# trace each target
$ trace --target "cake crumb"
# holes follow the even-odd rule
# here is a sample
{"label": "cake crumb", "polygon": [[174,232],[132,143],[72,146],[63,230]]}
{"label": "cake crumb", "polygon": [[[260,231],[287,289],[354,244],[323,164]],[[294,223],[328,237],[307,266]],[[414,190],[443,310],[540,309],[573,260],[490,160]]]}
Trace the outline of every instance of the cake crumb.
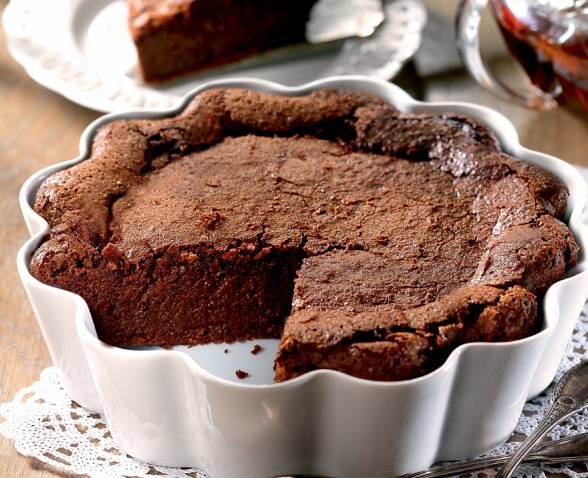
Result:
{"label": "cake crumb", "polygon": [[237,378],[241,380],[247,378],[249,375],[249,373],[239,369],[235,371]]}
{"label": "cake crumb", "polygon": [[211,211],[209,212],[204,212],[200,213],[200,223],[203,228],[207,230],[214,230],[220,222],[221,222],[226,218],[217,211]]}
{"label": "cake crumb", "polygon": [[228,354],[229,353],[229,349],[227,348],[225,348],[224,351],[225,354]]}
{"label": "cake crumb", "polygon": [[250,352],[251,354],[256,355],[263,350],[263,346],[262,348],[259,344],[255,344],[251,351]]}

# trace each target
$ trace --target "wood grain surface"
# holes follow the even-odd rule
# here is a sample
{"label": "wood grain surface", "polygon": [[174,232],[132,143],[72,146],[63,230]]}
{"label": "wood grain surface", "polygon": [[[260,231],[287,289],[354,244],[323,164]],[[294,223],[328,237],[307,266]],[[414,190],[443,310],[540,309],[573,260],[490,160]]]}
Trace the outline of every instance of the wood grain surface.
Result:
{"label": "wood grain surface", "polygon": [[[80,133],[98,114],[78,106],[34,83],[6,51],[4,35],[0,28],[0,292],[0,402],[9,401],[19,389],[30,384],[37,379],[41,370],[50,365],[50,359],[16,271],[15,258],[18,248],[27,238],[27,232],[18,207],[18,190],[25,179],[40,168],[73,157],[77,154]],[[476,102],[494,107],[507,115],[519,130],[522,143],[526,146],[558,156],[570,162],[588,166],[588,114],[575,113],[562,109],[547,113],[537,113],[497,99],[477,86],[463,71],[450,72],[423,80],[415,76],[414,69],[408,68],[398,81],[426,100],[460,100]],[[39,462],[19,455],[14,449],[11,441],[0,436],[0,477],[19,477],[46,478],[66,475],[48,469]],[[509,60],[495,65],[503,75],[517,77]],[[2,11],[8,0],[0,0]]]}

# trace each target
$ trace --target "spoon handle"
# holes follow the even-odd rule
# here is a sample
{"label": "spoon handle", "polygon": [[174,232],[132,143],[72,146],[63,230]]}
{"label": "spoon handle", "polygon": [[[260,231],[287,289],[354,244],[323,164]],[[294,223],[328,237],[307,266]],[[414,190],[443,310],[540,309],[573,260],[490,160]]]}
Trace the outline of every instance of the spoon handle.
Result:
{"label": "spoon handle", "polygon": [[518,449],[502,467],[495,476],[495,478],[510,478],[516,468],[520,465],[536,446],[544,436],[560,422],[580,409],[576,401],[573,397],[566,395],[557,395],[545,416],[533,433],[528,437]]}
{"label": "spoon handle", "polygon": [[[463,463],[439,466],[423,471],[415,473],[403,475],[399,478],[442,478],[481,470],[494,468],[508,461],[509,456],[500,456],[498,457],[474,459]],[[531,455],[524,460],[525,463],[531,463],[535,462],[546,463],[554,465],[558,464],[581,463],[585,463],[588,458],[588,456],[573,456],[557,458],[550,458],[537,455]]]}
{"label": "spoon handle", "polygon": [[459,463],[435,467],[428,470],[410,474],[403,475],[399,478],[438,478],[452,476],[463,473],[496,467],[505,463],[509,458],[505,456],[500,457],[482,458],[469,461],[463,463]]}
{"label": "spoon handle", "polygon": [[[588,461],[588,433],[582,433],[573,436],[551,441],[540,445],[532,451],[534,452],[525,458],[524,462],[539,462],[552,464],[575,463],[584,463]],[[488,457],[471,460],[464,462],[438,466],[430,469],[414,473],[404,475],[400,478],[440,478],[496,467],[501,465],[507,462],[510,456],[500,456],[496,457]]]}

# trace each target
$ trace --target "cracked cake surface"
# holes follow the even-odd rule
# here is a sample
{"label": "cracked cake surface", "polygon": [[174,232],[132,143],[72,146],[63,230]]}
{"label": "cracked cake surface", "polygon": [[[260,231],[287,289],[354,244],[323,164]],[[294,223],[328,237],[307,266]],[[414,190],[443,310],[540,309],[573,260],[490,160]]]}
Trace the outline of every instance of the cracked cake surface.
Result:
{"label": "cracked cake surface", "polygon": [[563,219],[568,192],[560,180],[545,171],[504,154],[491,132],[471,119],[455,115],[403,114],[375,96],[353,91],[320,90],[304,97],[275,96],[239,89],[204,91],[177,117],[154,120],[120,120],[99,128],[89,159],[47,178],[37,192],[35,208],[50,224],[51,234],[32,256],[31,271],[39,280],[80,294],[89,305],[100,339],[113,345],[157,344],[161,345],[194,344],[274,337],[282,337],[275,364],[278,382],[318,368],[328,368],[375,380],[399,380],[419,376],[437,367],[458,344],[475,341],[507,341],[525,337],[537,329],[540,317],[538,305],[545,290],[575,264],[578,248]]}

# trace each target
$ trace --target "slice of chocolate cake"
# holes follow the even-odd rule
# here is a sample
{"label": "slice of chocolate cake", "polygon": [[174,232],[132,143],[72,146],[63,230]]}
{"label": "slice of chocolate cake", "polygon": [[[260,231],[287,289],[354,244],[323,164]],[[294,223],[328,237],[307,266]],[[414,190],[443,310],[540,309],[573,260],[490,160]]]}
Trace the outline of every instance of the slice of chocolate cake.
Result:
{"label": "slice of chocolate cake", "polygon": [[138,54],[140,72],[145,82],[160,82],[180,75],[223,65],[269,49],[305,41],[305,31],[311,8],[317,0],[287,0],[278,2],[269,0],[128,0],[129,14],[129,26]]}

